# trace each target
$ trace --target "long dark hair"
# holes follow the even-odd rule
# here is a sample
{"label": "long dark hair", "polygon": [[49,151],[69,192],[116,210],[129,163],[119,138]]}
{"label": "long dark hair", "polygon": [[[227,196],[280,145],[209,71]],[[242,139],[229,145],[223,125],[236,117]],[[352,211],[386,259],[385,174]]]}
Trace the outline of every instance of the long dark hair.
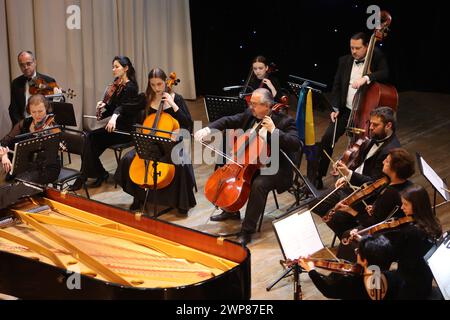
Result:
{"label": "long dark hair", "polygon": [[442,233],[442,229],[441,225],[439,221],[433,212],[428,193],[422,186],[416,184],[408,188],[401,193],[402,197],[412,204],[412,208],[416,225],[430,236],[431,239],[436,239],[440,237]]}
{"label": "long dark hair", "polygon": [[116,60],[123,68],[128,67],[127,74],[128,79],[133,82],[136,86],[138,86],[136,78],[136,73],[131,61],[130,60],[128,57],[124,56],[115,56],[112,62],[114,63]]}
{"label": "long dark hair", "polygon": [[253,59],[252,64],[253,66],[253,63],[258,62],[262,63],[266,66],[268,66],[269,65],[267,60],[266,57],[262,56],[263,55],[259,55],[257,56]]}
{"label": "long dark hair", "polygon": [[[150,84],[150,79],[157,78],[161,79],[165,84],[168,78],[166,74],[162,69],[158,68],[154,68],[149,72],[146,92],[147,102],[147,112],[153,98],[155,97],[155,93]],[[166,86],[166,91],[167,89],[170,94],[171,90]]]}

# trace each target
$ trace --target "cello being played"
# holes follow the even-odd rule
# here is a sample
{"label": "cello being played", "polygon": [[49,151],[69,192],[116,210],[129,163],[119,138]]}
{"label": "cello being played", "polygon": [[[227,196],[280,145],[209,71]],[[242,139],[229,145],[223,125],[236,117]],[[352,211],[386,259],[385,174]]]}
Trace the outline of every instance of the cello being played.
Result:
{"label": "cello being played", "polygon": [[[243,165],[231,157],[227,158],[236,165],[215,173],[216,177],[223,171],[223,178],[215,179],[216,183],[206,184],[205,189],[208,198],[214,201],[216,206],[225,208],[221,214],[209,217],[213,221],[223,221],[229,219],[240,220],[240,212],[230,210],[239,210],[245,201],[236,196],[234,201],[220,203],[225,197],[232,196],[232,192],[227,188],[233,188],[232,183],[236,182],[235,186],[239,189],[238,184],[248,184],[248,198],[244,221],[238,239],[243,245],[251,242],[251,236],[257,229],[257,224],[264,212],[268,193],[275,189],[279,192],[286,191],[293,183],[293,169],[288,159],[283,156],[283,150],[292,160],[301,147],[301,143],[295,124],[295,120],[283,112],[271,112],[274,102],[272,94],[266,88],[257,88],[251,96],[251,106],[242,113],[231,116],[224,117],[213,122],[195,133],[195,139],[200,142],[211,133],[213,129],[220,131],[228,129],[242,129],[248,133],[253,129],[260,127],[259,136],[270,145],[270,165],[263,167],[258,171],[258,162],[253,162],[254,167],[248,167],[254,173],[253,177],[244,176]],[[247,159],[257,159],[257,153],[251,155]],[[262,141],[258,138],[253,140],[255,146]],[[230,181],[226,181],[225,174],[230,174]],[[267,150],[267,148],[255,148],[255,150]],[[235,148],[234,153],[239,150]],[[249,179],[244,181],[241,179]]]}
{"label": "cello being played", "polygon": [[[147,180],[150,187],[145,188],[144,175],[137,174],[132,171],[136,168],[142,172],[144,168],[143,160],[136,160],[136,150],[132,150],[122,157],[115,175],[116,182],[123,187],[123,191],[133,196],[133,201],[129,210],[141,210],[148,190],[148,199],[152,200],[156,191],[158,204],[177,209],[178,213],[185,215],[196,203],[194,193],[195,181],[192,164],[187,159],[190,152],[183,152],[178,160],[182,159],[181,164],[176,164],[170,176],[165,173],[158,176],[157,190],[153,191],[153,181],[152,170],[148,175]],[[179,82],[174,72],[168,77],[162,69],[156,68],[150,71],[148,75],[148,83],[146,91],[146,119],[144,123],[144,127],[152,128],[156,118],[159,119],[157,128],[170,132],[179,131],[183,136],[189,136],[192,131],[193,123],[187,104],[181,95],[173,91],[173,87]],[[158,161],[157,171],[167,167]]]}

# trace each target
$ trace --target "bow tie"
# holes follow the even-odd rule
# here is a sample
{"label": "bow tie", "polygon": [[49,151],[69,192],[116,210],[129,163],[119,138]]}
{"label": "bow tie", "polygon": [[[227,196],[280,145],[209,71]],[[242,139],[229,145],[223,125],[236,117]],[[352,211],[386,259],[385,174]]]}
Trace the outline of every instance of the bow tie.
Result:
{"label": "bow tie", "polygon": [[355,60],[355,64],[358,65],[365,62],[365,59],[361,60]]}

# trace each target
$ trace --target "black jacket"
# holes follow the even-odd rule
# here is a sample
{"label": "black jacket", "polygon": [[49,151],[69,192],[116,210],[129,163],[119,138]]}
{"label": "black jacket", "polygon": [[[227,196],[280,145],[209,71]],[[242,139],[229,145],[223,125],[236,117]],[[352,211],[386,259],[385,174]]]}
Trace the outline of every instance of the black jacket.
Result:
{"label": "black jacket", "polygon": [[[27,79],[23,74],[12,81],[11,86],[11,102],[9,108],[9,113],[11,121],[13,126],[18,122],[24,118],[24,114],[26,105],[25,96],[25,88]],[[46,82],[57,82],[53,78],[43,74],[37,73],[37,77],[41,78]]]}
{"label": "black jacket", "polygon": [[[281,112],[272,114],[272,119],[276,127],[276,129],[272,135],[278,133],[279,135],[279,146],[291,159],[295,159],[295,153],[299,152],[302,145],[298,135],[297,129],[293,118]],[[252,114],[251,110],[247,109],[245,112],[236,115],[224,117],[208,125],[209,128],[216,129],[221,131],[227,129],[243,129],[244,131],[250,129],[253,125],[256,119]],[[293,175],[293,171],[292,167],[286,158],[279,152],[279,168],[274,177],[277,181],[277,186],[276,188],[279,193],[286,191],[292,183]],[[268,138],[269,140],[271,135],[268,132]],[[274,150],[271,150],[273,156]]]}
{"label": "black jacket", "polygon": [[[338,66],[333,85],[331,102],[333,108],[339,109],[339,111],[347,110],[346,103],[352,67],[353,67],[354,59],[351,54],[339,57]],[[373,55],[371,67],[372,72],[369,76],[370,81],[387,82],[389,75],[389,71],[387,62],[384,55],[379,49],[375,49]]]}

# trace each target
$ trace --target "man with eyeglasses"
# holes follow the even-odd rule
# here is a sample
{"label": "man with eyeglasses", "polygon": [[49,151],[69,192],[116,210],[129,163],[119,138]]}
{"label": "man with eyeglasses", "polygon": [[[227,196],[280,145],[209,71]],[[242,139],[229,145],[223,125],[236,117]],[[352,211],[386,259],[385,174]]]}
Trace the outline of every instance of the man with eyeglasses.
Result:
{"label": "man with eyeglasses", "polygon": [[30,85],[33,85],[34,79],[39,78],[48,83],[51,82],[56,82],[54,78],[37,72],[36,69],[36,60],[33,53],[30,51],[23,51],[18,54],[18,64],[23,74],[13,80],[11,84],[11,100],[9,108],[9,113],[11,120],[13,126],[21,120],[28,116],[25,107],[28,100],[31,95],[29,92]]}

